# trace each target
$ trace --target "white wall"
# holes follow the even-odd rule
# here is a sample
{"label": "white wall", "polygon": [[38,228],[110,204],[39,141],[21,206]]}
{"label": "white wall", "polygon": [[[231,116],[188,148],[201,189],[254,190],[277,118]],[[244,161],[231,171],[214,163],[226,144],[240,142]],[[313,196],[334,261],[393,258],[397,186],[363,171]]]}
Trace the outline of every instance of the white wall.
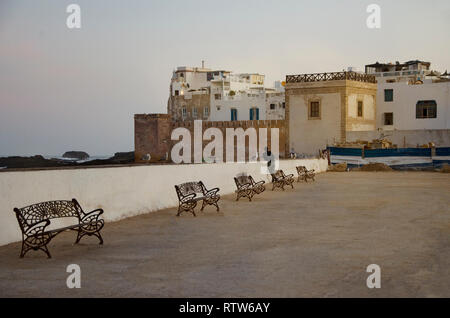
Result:
{"label": "white wall", "polygon": [[[389,130],[393,129],[402,130],[431,129],[450,129],[450,82],[438,83],[427,83],[420,85],[410,85],[406,82],[398,82],[396,83],[378,83],[377,100],[377,127]],[[437,104],[437,118],[421,119],[416,119],[416,105],[419,100],[435,100]],[[384,115],[382,114],[392,112],[393,114],[394,126],[384,126]],[[384,89],[393,89],[394,98],[392,102],[384,102]]]}
{"label": "white wall", "polygon": [[[267,94],[266,97],[265,109],[266,115],[266,119],[269,120],[283,120],[285,117],[285,108],[282,107],[282,105],[285,101],[285,96],[284,92],[279,94]],[[275,109],[273,110],[270,109],[270,104],[275,104]]]}
{"label": "white wall", "polygon": [[[77,198],[85,211],[90,211],[96,208],[103,208],[105,221],[115,221],[128,217],[177,206],[178,202],[174,185],[185,182],[202,180],[207,188],[220,187],[220,195],[234,193],[235,189],[233,177],[238,174],[244,172],[250,174],[257,180],[264,180],[268,181],[267,176],[261,174],[261,163],[225,163],[221,164],[135,166],[81,169],[63,169],[53,170],[0,172],[0,246],[21,240],[21,233],[13,209],[44,201],[57,200],[69,200],[73,198]],[[303,165],[318,172],[325,172],[328,164],[326,160],[312,159],[308,160],[280,160],[280,167],[287,173],[296,173],[295,166]]]}
{"label": "white wall", "polygon": [[[231,117],[231,109],[233,108],[237,109],[237,120],[242,121],[246,120],[250,120],[250,109],[254,107],[259,108],[259,120],[266,120],[266,107],[265,94],[248,91],[247,93],[243,94],[239,94],[232,98],[228,96],[224,97],[220,100],[214,100],[214,94],[211,94],[211,101],[210,105],[211,111],[209,121],[230,121]],[[248,94],[253,94],[257,96],[248,96]],[[219,104],[220,106],[220,110],[216,109]]]}

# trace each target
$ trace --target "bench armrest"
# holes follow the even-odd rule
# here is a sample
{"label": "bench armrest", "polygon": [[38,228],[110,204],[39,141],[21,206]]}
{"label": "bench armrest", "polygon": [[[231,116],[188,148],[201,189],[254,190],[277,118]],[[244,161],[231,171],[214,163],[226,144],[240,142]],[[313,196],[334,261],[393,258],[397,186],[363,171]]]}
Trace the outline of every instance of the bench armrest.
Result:
{"label": "bench armrest", "polygon": [[33,224],[26,230],[24,234],[25,234],[28,236],[32,236],[37,235],[41,233],[45,232],[45,228],[50,224],[50,221],[48,220],[43,220]]}
{"label": "bench armrest", "polygon": [[242,184],[238,186],[238,189],[248,189],[252,187],[253,186],[249,183],[244,183],[246,184]]}
{"label": "bench armrest", "polygon": [[265,183],[265,181],[263,180],[258,182],[257,181],[254,185],[254,186],[258,186],[266,184]]}
{"label": "bench armrest", "polygon": [[97,209],[85,214],[81,219],[81,223],[91,222],[93,221],[97,221],[100,215],[104,213],[103,209]]}
{"label": "bench armrest", "polygon": [[196,197],[196,194],[194,193],[190,193],[192,194],[187,195],[180,199],[178,200],[183,203],[188,202],[192,200]]}
{"label": "bench armrest", "polygon": [[218,188],[214,188],[210,190],[206,190],[208,191],[203,195],[208,196],[214,196],[218,194],[216,193],[218,193],[220,189]]}

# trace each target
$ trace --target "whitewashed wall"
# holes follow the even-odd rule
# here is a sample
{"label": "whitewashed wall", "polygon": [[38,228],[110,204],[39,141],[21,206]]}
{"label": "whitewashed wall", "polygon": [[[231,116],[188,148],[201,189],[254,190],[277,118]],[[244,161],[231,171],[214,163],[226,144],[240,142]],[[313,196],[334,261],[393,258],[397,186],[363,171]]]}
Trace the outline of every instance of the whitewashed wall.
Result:
{"label": "whitewashed wall", "polygon": [[[21,233],[13,209],[44,201],[57,200],[69,200],[76,197],[86,212],[98,208],[103,208],[105,221],[115,221],[128,217],[177,206],[178,202],[174,186],[184,182],[202,180],[208,188],[219,187],[221,195],[233,193],[235,189],[233,177],[238,174],[244,172],[251,175],[258,180],[267,180],[265,175],[261,175],[261,163],[236,163],[228,164],[173,165],[161,165],[74,169],[41,170],[37,171],[4,171],[0,173],[0,246],[21,240]],[[280,161],[280,168],[287,173],[295,173],[295,166],[303,165],[318,172],[324,172],[327,168],[327,160],[308,159],[306,160],[286,160]]]}

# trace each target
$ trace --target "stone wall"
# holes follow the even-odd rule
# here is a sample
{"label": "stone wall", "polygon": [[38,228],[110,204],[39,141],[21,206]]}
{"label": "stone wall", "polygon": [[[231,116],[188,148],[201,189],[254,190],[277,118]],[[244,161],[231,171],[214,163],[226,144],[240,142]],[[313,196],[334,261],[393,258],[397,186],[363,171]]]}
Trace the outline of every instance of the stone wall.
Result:
{"label": "stone wall", "polygon": [[170,137],[172,126],[171,116],[164,114],[138,114],[134,116],[135,126],[135,162],[148,162],[143,158],[149,153],[153,161],[158,161],[162,159],[166,159],[166,155],[170,153],[171,146]]}
{"label": "stone wall", "polygon": [[[171,141],[171,133],[173,129],[180,128],[185,128],[190,131],[192,140],[191,145],[194,145],[194,121],[172,121],[171,116],[163,114],[153,114],[147,115],[143,114],[135,115],[135,161],[139,163],[146,162],[144,156],[149,153],[153,161],[158,161],[166,159],[170,162],[170,153],[173,145],[179,141]],[[220,129],[223,135],[224,155],[224,162],[226,151],[226,128],[242,128],[245,130],[251,127],[255,128],[258,138],[258,146],[259,144],[259,133],[261,128],[267,128],[267,145],[271,150],[271,128],[278,128],[279,136],[279,150],[280,158],[284,158],[288,151],[287,146],[285,120],[263,120],[259,121],[202,121],[202,134],[209,128],[216,128]],[[246,160],[249,160],[248,149],[248,138],[246,138]],[[204,148],[210,141],[207,140],[202,142]],[[237,154],[236,142],[234,144],[235,155]],[[194,150],[192,146],[192,154]]]}

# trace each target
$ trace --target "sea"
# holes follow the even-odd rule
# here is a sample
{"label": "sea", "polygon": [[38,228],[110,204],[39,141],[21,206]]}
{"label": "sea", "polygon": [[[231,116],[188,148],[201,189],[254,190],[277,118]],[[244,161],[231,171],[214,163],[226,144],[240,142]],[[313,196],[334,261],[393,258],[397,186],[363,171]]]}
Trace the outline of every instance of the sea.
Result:
{"label": "sea", "polygon": [[78,160],[75,158],[65,158],[60,155],[44,155],[42,156],[46,159],[57,159],[61,160],[74,161],[77,163],[81,163],[90,161],[95,160],[103,160],[108,159],[114,156],[115,155],[99,155],[91,156],[87,159],[83,160]]}

